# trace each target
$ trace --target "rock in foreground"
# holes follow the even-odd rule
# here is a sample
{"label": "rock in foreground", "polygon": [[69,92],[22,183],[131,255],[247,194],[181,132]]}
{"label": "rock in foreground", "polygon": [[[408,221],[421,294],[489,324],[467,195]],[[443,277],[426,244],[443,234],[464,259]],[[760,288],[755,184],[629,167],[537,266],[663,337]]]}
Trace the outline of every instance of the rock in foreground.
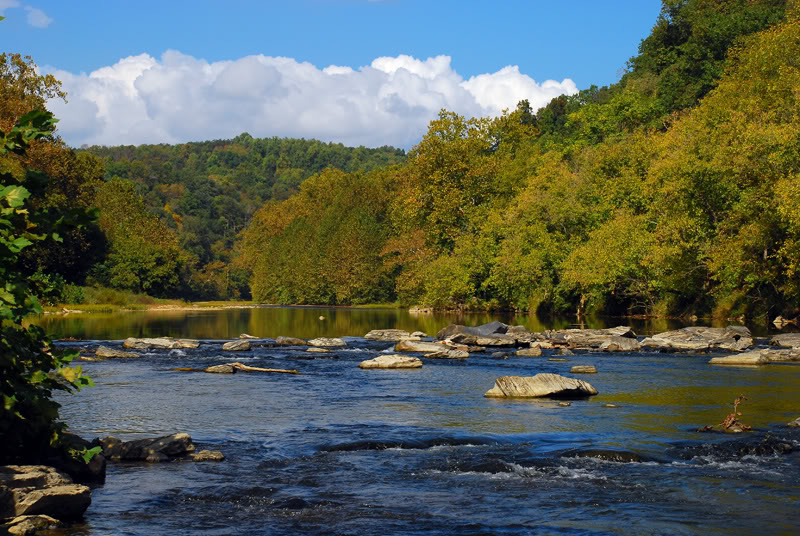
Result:
{"label": "rock in foreground", "polygon": [[362,361],[359,365],[360,368],[365,369],[388,369],[411,368],[420,368],[423,364],[421,360],[414,357],[398,355],[382,355],[373,359]]}
{"label": "rock in foreground", "polygon": [[0,467],[0,517],[7,517],[45,515],[61,520],[71,520],[80,518],[91,503],[91,491],[89,487],[73,483],[69,476],[51,467],[38,465],[36,466],[10,465]]}
{"label": "rock in foreground", "polygon": [[530,398],[541,397],[564,398],[579,398],[597,395],[598,391],[587,382],[550,373],[541,373],[531,377],[504,376],[497,379],[494,387],[485,393],[485,397]]}

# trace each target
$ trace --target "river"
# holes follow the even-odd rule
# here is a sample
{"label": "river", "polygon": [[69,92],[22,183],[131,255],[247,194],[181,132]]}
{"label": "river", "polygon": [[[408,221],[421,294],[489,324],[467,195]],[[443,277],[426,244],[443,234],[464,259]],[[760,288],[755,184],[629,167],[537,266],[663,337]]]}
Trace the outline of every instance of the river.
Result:
{"label": "river", "polygon": [[[373,328],[421,329],[430,334],[454,320],[477,325],[495,316],[412,316],[392,309],[259,308],[238,310],[49,316],[39,320],[55,337],[86,339],[58,344],[91,348],[101,343],[118,348],[125,337],[165,335],[203,339],[199,349],[149,351],[138,359],[81,363],[97,385],[74,395],[60,396],[62,415],[72,430],[87,438],[109,435],[132,439],[187,431],[199,447],[222,450],[227,460],[217,463],[109,464],[106,484],[96,488],[84,521],[67,532],[90,535],[200,534],[425,535],[566,534],[796,534],[800,529],[800,431],[782,426],[800,415],[800,366],[772,365],[756,368],[709,366],[709,356],[654,353],[578,353],[565,362],[548,361],[549,351],[542,357],[493,356],[491,352],[473,354],[466,361],[428,360],[418,370],[360,370],[358,362],[390,351],[391,343],[368,341],[361,336]],[[563,407],[550,400],[495,400],[482,396],[500,375],[568,374],[570,365],[595,364],[599,374],[579,376],[598,388],[600,395]],[[221,343],[244,332],[257,336],[344,336],[348,347],[325,354],[310,354],[300,347],[259,347],[248,353],[222,353]],[[300,376],[247,373],[224,375],[173,372],[175,367],[200,367],[235,360],[254,366],[298,369]],[[754,432],[740,436],[697,433],[699,426],[719,423],[731,410],[731,401],[741,393],[749,398],[740,407],[742,421],[754,427]],[[635,454],[640,461],[624,463],[584,456],[593,448]],[[528,317],[503,319],[535,329],[569,326],[569,320],[547,323]],[[633,323],[640,336],[676,325]],[[589,328],[623,323],[592,319]]]}

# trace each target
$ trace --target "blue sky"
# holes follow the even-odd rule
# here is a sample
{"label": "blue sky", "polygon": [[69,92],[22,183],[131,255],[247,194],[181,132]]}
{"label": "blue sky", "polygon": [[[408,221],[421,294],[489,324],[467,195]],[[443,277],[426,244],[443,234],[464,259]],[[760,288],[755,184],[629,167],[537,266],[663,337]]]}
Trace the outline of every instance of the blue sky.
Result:
{"label": "blue sky", "polygon": [[70,94],[70,104],[52,103],[61,120],[61,132],[68,144],[174,142],[233,136],[245,130],[256,136],[303,136],[350,144],[411,146],[441,106],[468,115],[494,115],[523,97],[541,105],[557,94],[616,81],[627,59],[635,54],[640,40],[648,34],[660,10],[660,0],[542,2],[528,1],[309,0],[246,2],[161,1],[156,2],[0,0],[0,10],[7,19],[0,27],[3,51],[28,53],[43,70],[57,74]]}

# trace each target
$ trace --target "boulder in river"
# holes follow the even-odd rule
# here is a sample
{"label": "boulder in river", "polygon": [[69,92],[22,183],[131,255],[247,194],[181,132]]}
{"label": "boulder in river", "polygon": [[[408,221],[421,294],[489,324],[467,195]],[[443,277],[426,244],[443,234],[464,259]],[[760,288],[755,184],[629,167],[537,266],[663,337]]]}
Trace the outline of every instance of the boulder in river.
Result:
{"label": "boulder in river", "polygon": [[309,344],[306,340],[294,337],[278,336],[275,340],[275,345],[288,346],[306,346]]}
{"label": "boulder in river", "polygon": [[245,333],[243,333],[239,335],[240,340],[241,339],[256,339],[259,338],[252,335]]}
{"label": "boulder in river", "polygon": [[739,354],[721,357],[715,357],[710,360],[708,364],[721,365],[761,365],[769,363],[769,358],[760,351],[756,350]]}
{"label": "boulder in river", "polygon": [[61,520],[71,520],[80,518],[91,503],[91,490],[87,486],[73,483],[68,475],[48,466],[38,465],[11,465],[0,467],[0,518],[21,516],[46,515]]}
{"label": "boulder in river", "polygon": [[163,337],[161,338],[144,338],[140,339],[134,338],[128,338],[123,343],[123,348],[136,349],[176,349],[197,348],[199,345],[199,341],[186,339],[175,339]]}
{"label": "boulder in river", "polygon": [[216,365],[207,367],[202,371],[208,373],[225,374],[232,374],[236,372],[236,368],[231,365],[227,364],[220,364],[222,365]]}
{"label": "boulder in river", "polygon": [[408,356],[398,355],[382,355],[373,359],[362,361],[359,365],[360,368],[365,369],[388,369],[411,368],[420,368],[423,364],[421,360],[417,358]]}
{"label": "boulder in river", "polygon": [[444,345],[445,344],[430,342],[406,341],[399,341],[393,349],[397,352],[412,352],[431,353],[449,349],[449,347]]}
{"label": "boulder in river", "polygon": [[317,347],[341,347],[346,346],[346,342],[340,338],[316,338],[308,341],[309,345]]}
{"label": "boulder in river", "polygon": [[473,327],[469,327],[462,325],[452,324],[444,328],[437,333],[437,338],[441,340],[450,338],[457,334],[475,335],[481,337],[488,337],[496,335],[501,335],[505,334],[509,326],[501,322],[494,321],[489,323]]}
{"label": "boulder in river", "polygon": [[225,458],[224,454],[220,451],[202,450],[197,452],[191,453],[189,454],[189,458],[194,461],[198,462],[213,461],[223,461]]}
{"label": "boulder in river", "polygon": [[800,427],[800,417],[788,423],[787,424],[788,427]]}
{"label": "boulder in river", "polygon": [[96,356],[102,358],[137,358],[141,356],[135,353],[118,350],[113,349],[105,346],[100,346],[96,349],[95,354]]}
{"label": "boulder in river", "polygon": [[230,341],[223,344],[222,350],[227,351],[247,351],[251,350],[251,345],[249,341],[245,340],[237,340],[233,341]]}
{"label": "boulder in river", "polygon": [[542,352],[541,348],[537,346],[538,347],[533,347],[520,349],[516,351],[516,355],[526,357],[535,357],[542,356]]}
{"label": "boulder in river", "polygon": [[597,395],[598,391],[587,382],[550,373],[541,373],[531,377],[504,376],[497,379],[494,387],[485,393],[485,397],[529,398],[540,397],[563,398],[579,398]]}
{"label": "boulder in river", "polygon": [[787,347],[794,348],[800,348],[800,333],[787,333],[783,334],[778,334],[773,336],[770,340],[769,344],[775,346]]}
{"label": "boulder in river", "polygon": [[377,330],[372,330],[363,337],[370,340],[389,342],[404,340],[419,340],[421,336],[412,334],[407,331],[398,329],[379,329]]}
{"label": "boulder in river", "polygon": [[735,351],[743,351],[754,345],[750,330],[743,326],[729,326],[725,328],[716,328],[696,326],[692,326],[655,335],[644,339],[640,347],[665,351],[702,351],[720,349]]}
{"label": "boulder in river", "polygon": [[552,330],[534,334],[535,340],[542,340],[561,345],[566,345],[572,348],[585,349],[598,349],[606,345],[606,349],[613,343],[627,351],[633,351],[638,350],[638,344],[635,333],[627,326],[618,326],[613,328],[599,329],[574,329]]}
{"label": "boulder in river", "polygon": [[167,461],[173,458],[183,456],[195,451],[195,447],[190,436],[185,433],[178,433],[155,438],[142,439],[124,442],[117,438],[109,436],[100,440],[103,450],[103,454],[109,459],[115,461],[143,461],[154,462]]}
{"label": "boulder in river", "polygon": [[573,373],[585,373],[592,374],[597,373],[596,367],[592,365],[576,365],[571,367],[570,372]]}

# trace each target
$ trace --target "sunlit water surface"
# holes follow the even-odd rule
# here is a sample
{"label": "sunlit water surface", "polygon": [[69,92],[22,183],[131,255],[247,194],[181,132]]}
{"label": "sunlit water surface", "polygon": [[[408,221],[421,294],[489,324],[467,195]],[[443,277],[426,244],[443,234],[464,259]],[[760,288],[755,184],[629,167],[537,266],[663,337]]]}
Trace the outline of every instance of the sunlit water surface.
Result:
{"label": "sunlit water surface", "polygon": [[[193,313],[121,313],[116,315],[48,317],[42,323],[57,336],[90,339],[60,344],[91,349],[100,343],[119,348],[123,337],[165,335],[205,339],[198,350],[149,351],[138,359],[82,363],[97,386],[63,398],[62,417],[83,437],[113,435],[128,439],[187,431],[201,448],[221,449],[228,459],[221,463],[110,464],[106,484],[96,488],[84,522],[67,530],[74,534],[316,534],[320,535],[453,534],[796,534],[800,528],[800,433],[781,425],[800,416],[800,366],[711,368],[708,355],[578,353],[566,362],[548,362],[549,353],[533,358],[475,353],[465,361],[427,360],[419,370],[360,370],[358,362],[389,351],[392,343],[371,342],[360,337],[370,329],[396,327],[432,333],[454,320],[476,325],[494,317],[412,317],[400,311],[277,308]],[[596,364],[599,374],[582,376],[599,390],[601,395],[563,407],[552,401],[493,400],[482,397],[500,375],[566,374],[576,364]],[[259,336],[346,336],[348,348],[314,355],[301,348],[259,347],[249,353],[222,352],[221,341],[244,332]],[[696,433],[698,426],[718,423],[729,413],[731,400],[745,393],[741,419],[757,430],[745,437]],[[243,373],[219,375],[171,371],[178,367],[202,367],[234,360],[261,367],[298,369],[301,375]],[[613,449],[636,453],[642,461],[624,463],[572,456],[588,449]],[[537,329],[549,328],[532,318],[505,319]],[[641,334],[676,326],[643,325],[634,325]],[[592,327],[620,322],[595,320]]]}

